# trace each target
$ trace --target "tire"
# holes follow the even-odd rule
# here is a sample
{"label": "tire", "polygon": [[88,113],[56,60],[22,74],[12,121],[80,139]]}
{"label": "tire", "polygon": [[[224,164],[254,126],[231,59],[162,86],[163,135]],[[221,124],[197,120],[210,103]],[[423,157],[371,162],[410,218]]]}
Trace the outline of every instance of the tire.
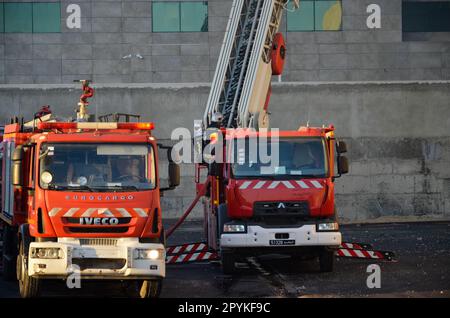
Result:
{"label": "tire", "polygon": [[317,259],[317,255],[315,254],[302,254],[298,253],[300,254],[292,254],[291,256],[291,260],[295,262],[302,262],[306,261],[313,260]]}
{"label": "tire", "polygon": [[321,272],[332,272],[334,268],[335,258],[335,251],[333,250],[325,249],[320,253],[319,257],[320,269]]}
{"label": "tire", "polygon": [[222,269],[223,273],[227,275],[231,275],[235,273],[236,271],[235,262],[236,260],[234,255],[230,252],[222,252],[221,255],[221,261]]}
{"label": "tire", "polygon": [[161,278],[156,280],[145,280],[126,282],[127,284],[126,288],[126,292],[125,292],[128,297],[137,298],[159,298],[162,288],[162,282]]}
{"label": "tire", "polygon": [[22,241],[19,248],[19,254],[17,258],[17,265],[16,267],[17,277],[19,284],[19,291],[22,298],[34,298],[39,296],[40,286],[40,281],[38,278],[30,277],[28,274],[28,249],[26,252]]}
{"label": "tire", "polygon": [[3,247],[2,260],[3,272],[2,276],[5,281],[14,281],[16,278],[16,257],[17,259],[15,232],[11,227],[4,225],[3,232]]}

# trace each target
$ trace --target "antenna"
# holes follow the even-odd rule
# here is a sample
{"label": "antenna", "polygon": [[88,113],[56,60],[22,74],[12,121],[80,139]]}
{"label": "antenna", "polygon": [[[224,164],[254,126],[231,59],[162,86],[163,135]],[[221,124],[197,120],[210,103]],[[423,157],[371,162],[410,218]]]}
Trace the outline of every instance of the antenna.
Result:
{"label": "antenna", "polygon": [[310,125],[310,113],[311,109],[309,104],[308,106],[307,119],[307,127],[311,126]]}

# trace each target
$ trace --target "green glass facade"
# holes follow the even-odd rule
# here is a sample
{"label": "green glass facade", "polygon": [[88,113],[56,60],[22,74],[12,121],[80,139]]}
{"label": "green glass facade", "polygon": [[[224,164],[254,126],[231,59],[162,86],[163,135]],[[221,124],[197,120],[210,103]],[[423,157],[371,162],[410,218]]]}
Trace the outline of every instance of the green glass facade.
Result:
{"label": "green glass facade", "polygon": [[25,33],[32,32],[33,25],[32,20],[32,3],[4,3],[4,31],[14,33]]}
{"label": "green glass facade", "polygon": [[305,0],[300,2],[300,8],[297,10],[292,10],[292,8],[288,8],[289,10],[287,14],[287,31],[340,31],[342,28],[342,0],[336,0],[332,1],[326,0]]}
{"label": "green glass facade", "polygon": [[0,4],[0,32],[13,33],[56,33],[61,31],[61,7],[59,2],[54,2],[48,3],[44,2],[28,3],[6,2]]}
{"label": "green glass facade", "polygon": [[60,27],[61,23],[60,12],[61,12],[60,3],[33,3],[33,32],[38,33],[47,33],[60,32]]}
{"label": "green glass facade", "polygon": [[153,32],[208,32],[208,4],[206,1],[188,2],[152,2],[152,28]]}
{"label": "green glass facade", "polygon": [[180,4],[177,2],[152,2],[152,4],[153,32],[180,32]]}
{"label": "green glass facade", "polygon": [[180,23],[182,32],[208,32],[208,9],[207,2],[181,2],[181,10]]}

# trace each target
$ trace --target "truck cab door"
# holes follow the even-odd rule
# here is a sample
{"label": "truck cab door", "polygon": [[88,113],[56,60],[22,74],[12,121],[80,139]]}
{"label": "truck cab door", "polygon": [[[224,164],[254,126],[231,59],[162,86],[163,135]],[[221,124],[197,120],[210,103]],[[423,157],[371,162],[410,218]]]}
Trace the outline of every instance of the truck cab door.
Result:
{"label": "truck cab door", "polygon": [[15,143],[10,141],[3,141],[3,148],[2,173],[2,207],[1,212],[6,219],[11,220],[13,219],[14,211],[14,188],[12,184],[12,154],[15,148]]}
{"label": "truck cab door", "polygon": [[28,158],[27,163],[30,167],[29,171],[31,172],[26,182],[27,182],[28,185],[27,190],[27,198],[28,198],[27,202],[28,212],[29,212],[35,209],[35,190],[36,174],[40,174],[36,170],[35,148],[34,146],[28,148],[29,153],[27,156]]}

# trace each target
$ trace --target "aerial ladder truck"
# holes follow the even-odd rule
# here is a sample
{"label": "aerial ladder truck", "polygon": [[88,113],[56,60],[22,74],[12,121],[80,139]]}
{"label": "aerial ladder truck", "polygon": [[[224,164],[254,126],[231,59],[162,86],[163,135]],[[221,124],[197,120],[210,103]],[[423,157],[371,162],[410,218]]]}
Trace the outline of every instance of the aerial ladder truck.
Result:
{"label": "aerial ladder truck", "polygon": [[[263,254],[286,254],[296,258],[319,257],[321,271],[332,271],[336,250],[341,244],[341,235],[336,214],[334,191],[335,179],[348,172],[348,160],[342,153],[346,152],[346,144],[336,140],[333,126],[313,127],[301,127],[296,131],[273,131],[267,129],[270,123],[268,107],[270,98],[272,76],[282,74],[286,53],[286,47],[282,36],[278,31],[283,13],[290,0],[234,0],[203,119],[194,123],[197,197],[202,196],[204,215],[204,228],[208,246],[219,253],[224,273],[234,273],[236,261],[245,257]],[[255,152],[261,154],[261,142],[264,138],[267,142],[268,153],[278,151],[277,165],[273,166],[254,156]],[[217,147],[206,156],[205,149],[212,146]],[[293,8],[299,8],[299,1],[293,1]],[[256,147],[252,148],[252,141],[256,141]]]}
{"label": "aerial ladder truck", "polygon": [[3,279],[17,279],[21,297],[34,297],[39,295],[42,279],[63,280],[74,279],[85,280],[116,280],[128,295],[146,298],[158,296],[165,276],[165,236],[163,227],[160,197],[165,190],[171,190],[179,184],[179,166],[169,159],[169,186],[165,188],[161,186],[158,167],[158,148],[163,148],[152,134],[154,123],[131,121],[140,117],[135,115],[121,114],[102,116],[98,122],[88,114],[88,98],[92,97],[94,92],[87,81],[82,81],[83,91],[75,120],[63,120],[52,114],[48,107],[36,114],[34,119],[26,123],[15,117],[4,129],[0,142],[1,174],[1,201],[0,222],[3,226]]}

